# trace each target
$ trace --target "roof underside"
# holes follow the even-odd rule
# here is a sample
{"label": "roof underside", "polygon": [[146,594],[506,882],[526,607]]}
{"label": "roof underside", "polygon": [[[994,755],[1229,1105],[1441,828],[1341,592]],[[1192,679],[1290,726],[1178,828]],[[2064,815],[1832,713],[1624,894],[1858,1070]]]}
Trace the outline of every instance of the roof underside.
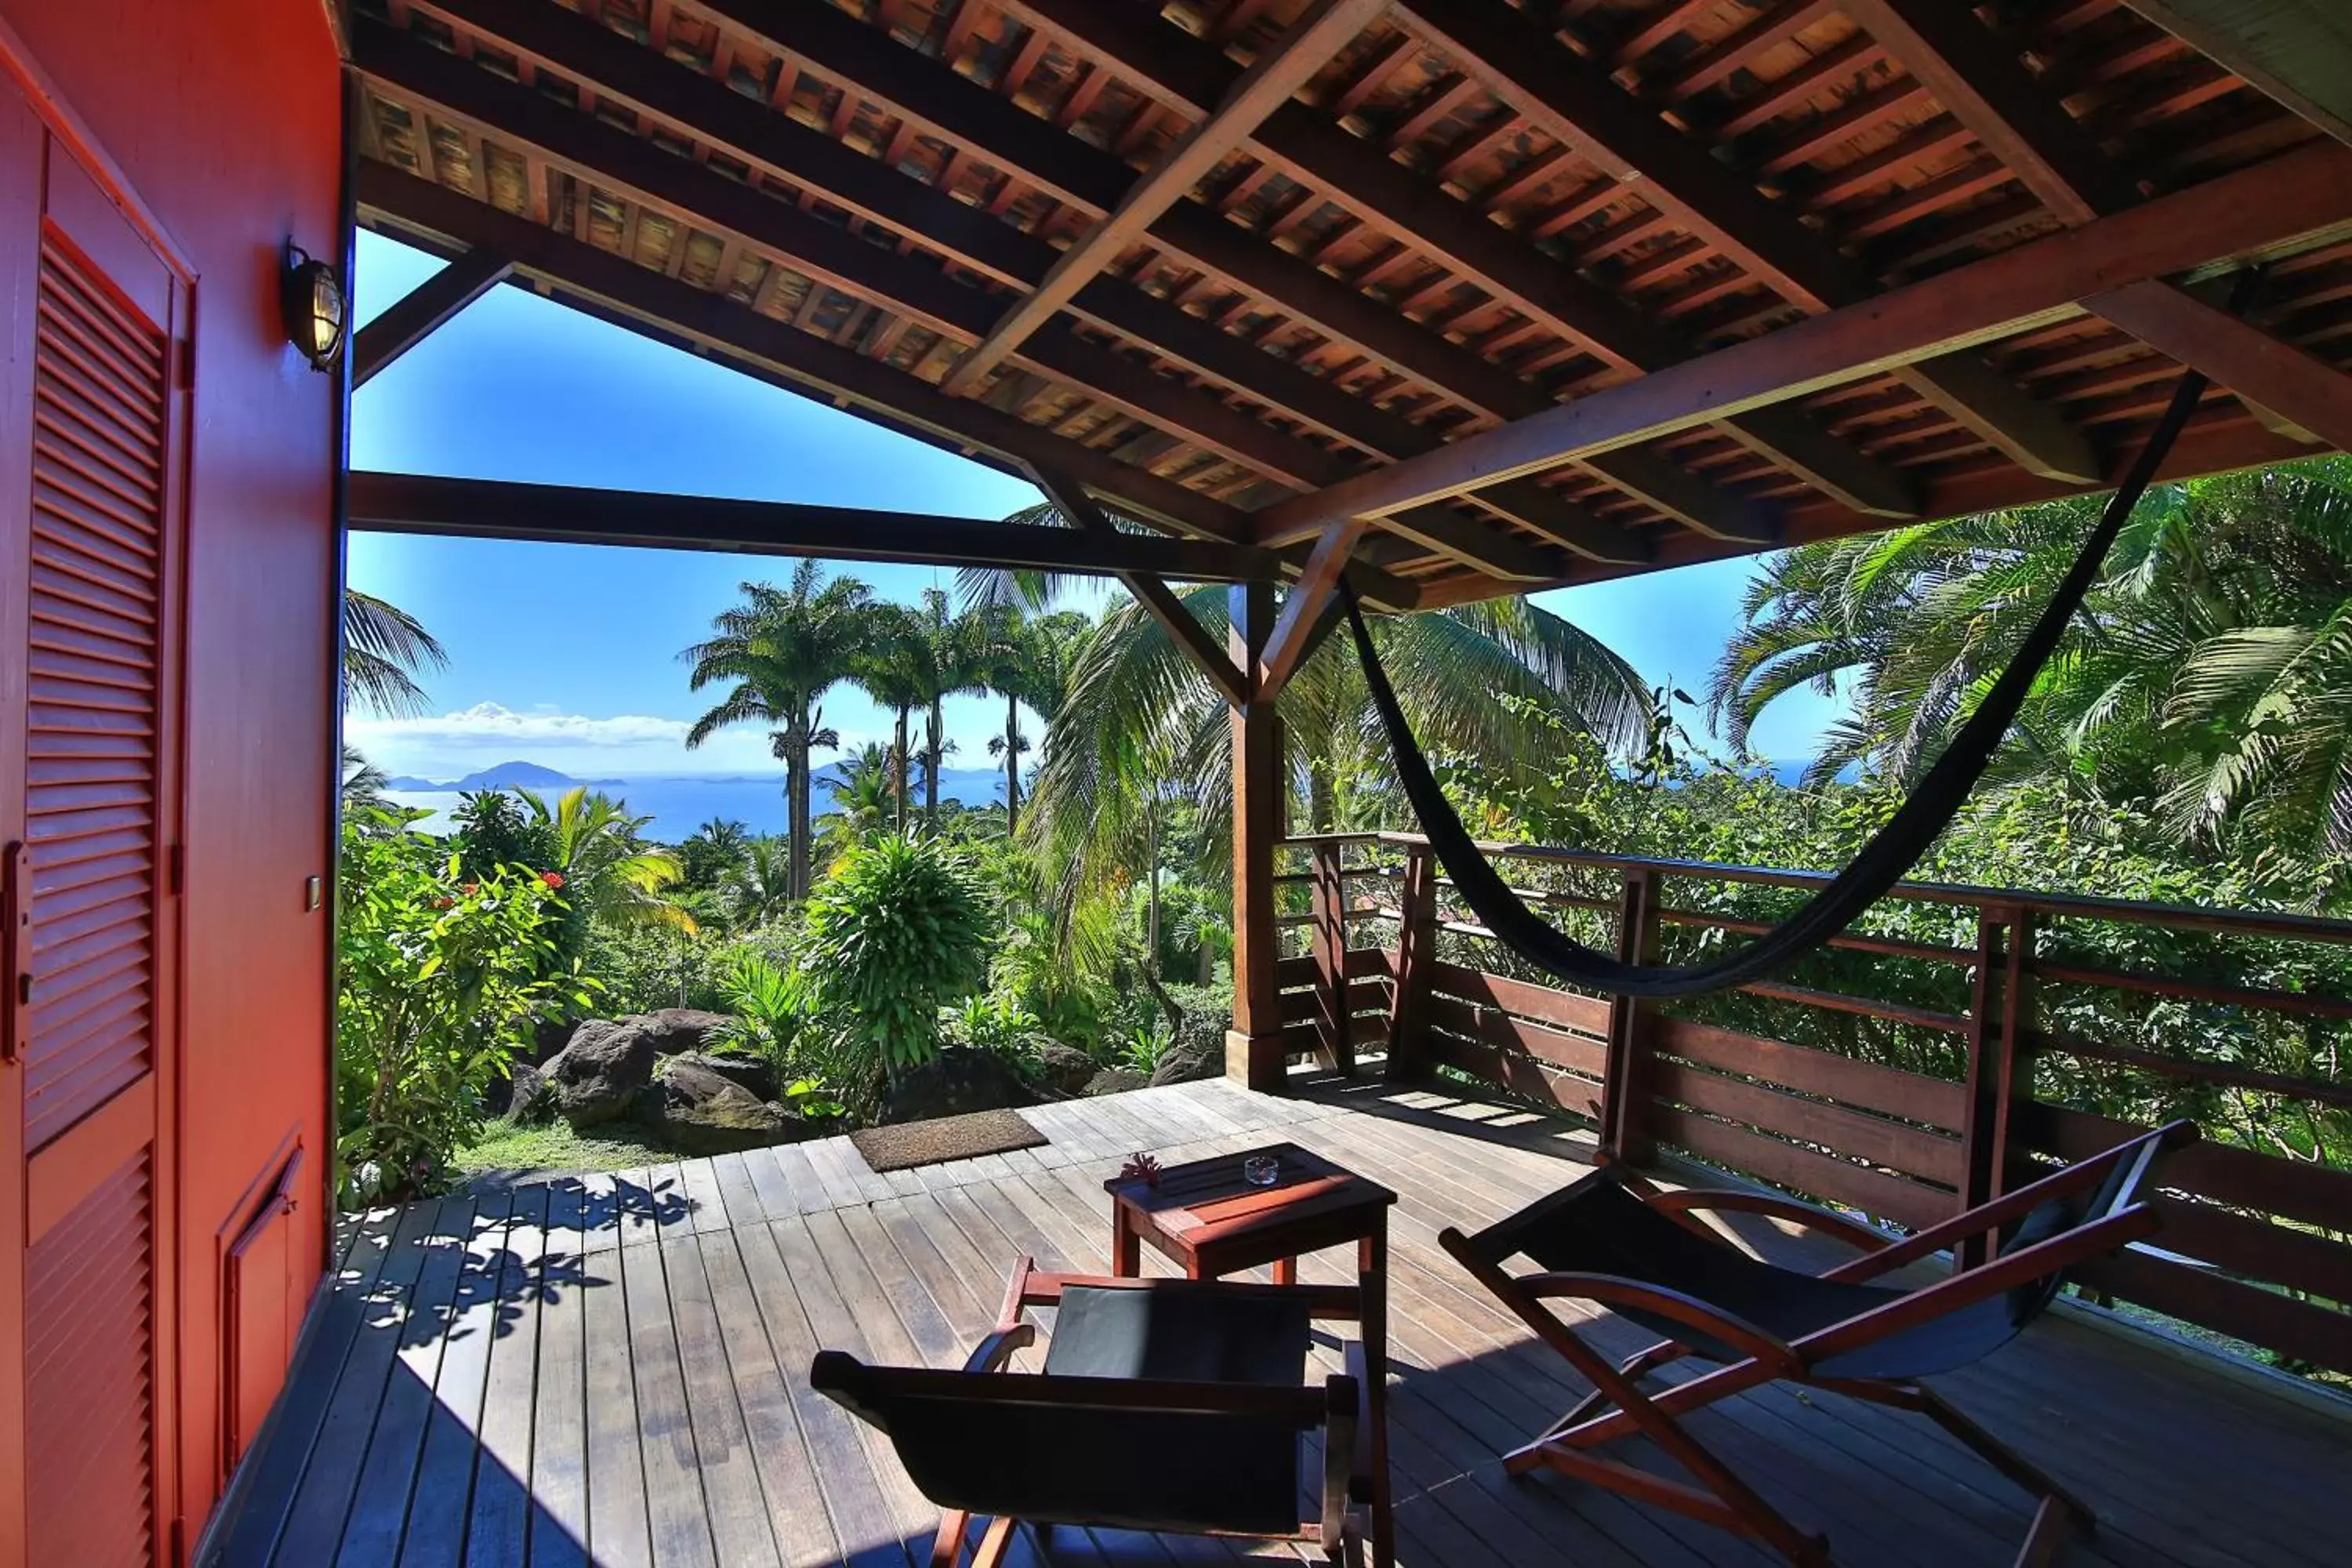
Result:
{"label": "roof underside", "polygon": [[[2116,0],[2015,0],[1974,16],[1947,0],[1431,0],[1380,5],[1338,0],[363,0],[356,25],[363,222],[446,253],[478,252],[548,292],[992,463],[1059,479],[1171,532],[1303,552],[1333,518],[1376,516],[1355,553],[1423,605],[1458,602],[2100,488],[2149,429],[2189,356],[2215,378],[2169,472],[2211,471],[2330,449],[2352,410],[2352,185],[2318,126]],[[1973,323],[1952,349],[1872,339],[1874,300],[1990,298],[1986,258],[2012,250],[2054,279],[2066,245],[2109,294],[2058,285],[2053,305]],[[1848,355],[1709,423],[1709,356],[1807,321]],[[2231,183],[2299,158],[2318,215],[2222,233]],[[2197,280],[2257,254],[2271,264],[2247,333],[2215,310]],[[2105,241],[2137,207],[2179,215],[2156,245]],[[1536,441],[1563,405],[1591,411],[1608,437]],[[1393,466],[1400,482],[1358,506],[1364,476]]]}

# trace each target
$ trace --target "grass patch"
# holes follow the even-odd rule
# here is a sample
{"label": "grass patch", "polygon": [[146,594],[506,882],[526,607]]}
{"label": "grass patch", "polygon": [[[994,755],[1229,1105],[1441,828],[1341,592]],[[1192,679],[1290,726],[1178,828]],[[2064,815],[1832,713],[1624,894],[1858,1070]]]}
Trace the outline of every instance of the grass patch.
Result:
{"label": "grass patch", "polygon": [[598,1172],[630,1169],[677,1159],[679,1152],[661,1140],[627,1123],[613,1123],[583,1134],[560,1120],[544,1126],[520,1126],[491,1122],[479,1142],[459,1148],[451,1159],[451,1176],[462,1180],[496,1173]]}

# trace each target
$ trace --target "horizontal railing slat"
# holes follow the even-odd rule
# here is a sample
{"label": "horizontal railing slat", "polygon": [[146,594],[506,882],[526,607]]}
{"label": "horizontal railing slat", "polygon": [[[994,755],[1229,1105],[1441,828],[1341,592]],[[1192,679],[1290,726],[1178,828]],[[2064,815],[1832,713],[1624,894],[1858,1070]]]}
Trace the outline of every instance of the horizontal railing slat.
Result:
{"label": "horizontal railing slat", "polygon": [[1654,1091],[1660,1097],[1767,1131],[1823,1147],[1947,1186],[1957,1187],[1961,1179],[1962,1150],[1957,1139],[1673,1060],[1660,1060],[1651,1068]]}
{"label": "horizontal railing slat", "polygon": [[1428,968],[1432,991],[1531,1017],[1548,1024],[1596,1035],[1606,1035],[1611,1009],[1606,1001],[1438,962]]}
{"label": "horizontal railing slat", "polygon": [[1418,1047],[1432,1060],[1465,1071],[1525,1097],[1558,1106],[1579,1116],[1600,1120],[1600,1085],[1570,1074],[1553,1074],[1530,1057],[1502,1050],[1480,1041],[1441,1033],[1430,1033]]}
{"label": "horizontal railing slat", "polygon": [[2352,1314],[2299,1300],[2137,1250],[2087,1261],[2074,1272],[2075,1281],[2145,1307],[2288,1355],[2340,1372],[2352,1373]]}
{"label": "horizontal railing slat", "polygon": [[1606,1043],[1515,1017],[1494,1009],[1479,1007],[1449,995],[1433,994],[1426,1000],[1428,1024],[1475,1039],[1500,1049],[1520,1051],[1553,1065],[1571,1070],[1598,1081],[1606,1074]]}
{"label": "horizontal railing slat", "polygon": [[1955,1195],[1886,1172],[1840,1160],[1689,1111],[1661,1106],[1652,1112],[1658,1140],[1685,1148],[1700,1157],[1793,1190],[1850,1206],[1909,1227],[1923,1228],[1958,1212]]}
{"label": "horizontal railing slat", "polygon": [[2352,1306],[2352,1247],[2322,1235],[2203,1203],[2159,1195],[2155,1204],[2165,1223],[2151,1245],[2189,1257],[2238,1275],[2322,1296]]}
{"label": "horizontal railing slat", "polygon": [[[2157,1167],[2155,1183],[2223,1203],[2333,1228],[2344,1228],[2352,1215],[2352,1173],[2289,1160],[2206,1140],[2168,1152]],[[2141,1131],[2142,1128],[2095,1114],[2034,1102],[2017,1108],[2018,1136],[2025,1147],[2071,1161],[2088,1157]]]}
{"label": "horizontal railing slat", "polygon": [[1721,1070],[1744,1074],[1850,1105],[1958,1133],[1963,1127],[1967,1094],[1961,1084],[1680,1018],[1660,1017],[1654,1025],[1656,1049]]}

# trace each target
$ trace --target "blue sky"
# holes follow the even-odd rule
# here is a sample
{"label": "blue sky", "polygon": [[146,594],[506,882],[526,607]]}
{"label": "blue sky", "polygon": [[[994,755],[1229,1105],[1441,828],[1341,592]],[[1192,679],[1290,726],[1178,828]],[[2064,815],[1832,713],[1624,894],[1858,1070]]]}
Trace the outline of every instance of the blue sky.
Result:
{"label": "blue sky", "polygon": [[[905,510],[992,520],[1039,500],[1028,484],[512,288],[497,289],[383,372],[353,397],[354,468]],[[415,613],[450,650],[450,668],[426,678],[432,715],[406,721],[352,715],[348,737],[389,772],[446,778],[513,757],[587,777],[772,772],[763,735],[746,727],[687,752],[682,735],[702,707],[677,658],[748,578],[784,578],[794,563],[779,558],[354,533],[350,543],[350,581]],[[1733,626],[1750,565],[1738,561],[1544,595],[1539,601],[1608,641],[1653,680],[1673,679],[1696,691]],[[434,258],[363,232],[354,285],[356,320],[363,321],[439,268]],[[1831,704],[1807,696],[1781,703],[1759,728],[1759,746],[1776,758],[1808,755]],[[1002,721],[992,698],[950,702],[951,766],[988,766],[985,742]],[[855,563],[842,566],[889,597],[911,602],[926,586],[953,587],[945,570]],[[850,745],[884,736],[888,719],[846,686],[826,698],[825,718]]]}

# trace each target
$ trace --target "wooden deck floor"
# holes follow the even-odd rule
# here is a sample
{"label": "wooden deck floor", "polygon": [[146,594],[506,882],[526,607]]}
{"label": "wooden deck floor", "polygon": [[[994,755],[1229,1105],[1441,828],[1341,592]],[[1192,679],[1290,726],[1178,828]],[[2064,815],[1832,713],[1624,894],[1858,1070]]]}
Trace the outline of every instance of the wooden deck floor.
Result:
{"label": "wooden deck floor", "polygon": [[[471,1564],[474,1568],[921,1562],[935,1517],[871,1435],[807,1388],[804,1369],[821,1345],[893,1362],[953,1363],[990,1322],[1009,1260],[1024,1250],[1053,1268],[1102,1269],[1109,1227],[1101,1178],[1139,1148],[1171,1161],[1287,1137],[1396,1188],[1392,1423],[1401,1561],[1408,1565],[1573,1563],[1637,1568],[1764,1563],[1764,1553],[1722,1532],[1550,1478],[1515,1482],[1494,1460],[1584,1391],[1435,1249],[1439,1226],[1482,1224],[1580,1173],[1585,1144],[1548,1124],[1439,1095],[1328,1085],[1275,1099],[1213,1081],[1029,1111],[1050,1146],[884,1176],[871,1173],[845,1139],[415,1205],[352,1221],[331,1301],[216,1538],[220,1568]],[[2000,1356],[1938,1386],[2097,1506],[2102,1532],[2061,1554],[2077,1563],[2266,1565],[2352,1561],[2352,1419],[2147,1339],[2053,1314]],[[1843,1563],[2006,1564],[2028,1521],[2021,1496],[1922,1422],[1830,1396],[1771,1389],[1701,1415],[1696,1428],[1801,1522],[1826,1529]],[[1060,1531],[1050,1561],[1157,1563],[1237,1555],[1216,1543]],[[1632,1350],[1639,1331],[1611,1321],[1601,1337]],[[1797,1245],[1769,1229],[1750,1237],[1767,1249]]]}

